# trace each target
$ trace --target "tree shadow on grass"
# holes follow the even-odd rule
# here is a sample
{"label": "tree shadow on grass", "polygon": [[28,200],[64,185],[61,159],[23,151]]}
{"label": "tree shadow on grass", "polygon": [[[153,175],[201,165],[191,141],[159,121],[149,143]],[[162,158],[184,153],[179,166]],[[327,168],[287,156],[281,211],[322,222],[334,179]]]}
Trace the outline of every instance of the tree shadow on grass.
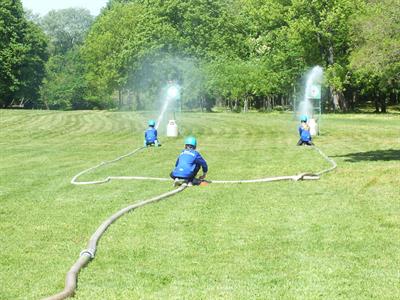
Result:
{"label": "tree shadow on grass", "polygon": [[363,152],[344,154],[346,155],[342,155],[332,156],[335,157],[344,157],[347,162],[373,161],[385,161],[400,160],[400,150],[394,149],[388,149],[386,150],[378,150]]}

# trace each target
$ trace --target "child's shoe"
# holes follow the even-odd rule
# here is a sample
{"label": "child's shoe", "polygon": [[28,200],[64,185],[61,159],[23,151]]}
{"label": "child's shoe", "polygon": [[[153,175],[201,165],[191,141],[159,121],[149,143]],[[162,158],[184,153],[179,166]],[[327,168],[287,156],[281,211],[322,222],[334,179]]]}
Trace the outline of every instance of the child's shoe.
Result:
{"label": "child's shoe", "polygon": [[178,178],[175,178],[173,185],[175,187],[181,186],[183,182],[184,181]]}
{"label": "child's shoe", "polygon": [[200,185],[201,181],[201,180],[197,178],[193,178],[192,183],[192,185],[197,185],[195,186]]}

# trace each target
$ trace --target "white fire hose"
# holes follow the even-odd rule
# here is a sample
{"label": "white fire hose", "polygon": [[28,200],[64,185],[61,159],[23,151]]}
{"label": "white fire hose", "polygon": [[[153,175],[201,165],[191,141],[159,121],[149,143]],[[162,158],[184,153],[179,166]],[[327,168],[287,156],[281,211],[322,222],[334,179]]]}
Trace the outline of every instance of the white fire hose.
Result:
{"label": "white fire hose", "polygon": [[[188,185],[184,183],[179,188],[140,202],[139,203],[130,205],[120,210],[103,222],[92,236],[89,241],[86,249],[82,251],[78,259],[68,272],[66,276],[64,290],[56,294],[44,299],[47,300],[60,300],[74,295],[77,285],[77,281],[80,270],[88,264],[90,260],[94,259],[97,248],[98,241],[112,223],[125,214],[140,207],[156,202],[160,201],[185,190]],[[301,180],[318,180],[321,175],[329,172],[335,169],[337,165],[335,161],[327,156],[318,148],[314,146],[312,147],[327,161],[331,164],[331,167],[315,173],[302,173],[297,175],[261,178],[257,179],[237,180],[220,180],[206,181],[212,183],[226,184],[239,183],[255,183],[288,180],[298,181]],[[170,181],[170,178],[145,177],[135,176],[110,176],[102,180],[94,181],[76,181],[80,176],[100,167],[113,163],[132,155],[147,147],[141,147],[110,161],[103,162],[95,166],[80,172],[71,179],[71,184],[78,185],[100,184],[108,182],[112,180],[143,180],[166,181]]]}
{"label": "white fire hose", "polygon": [[[329,172],[335,169],[337,165],[335,161],[324,154],[318,147],[312,146],[325,160],[331,164],[331,167],[323,170],[316,173],[302,173],[295,175],[272,177],[253,179],[229,180],[212,180],[206,182],[213,183],[221,184],[238,183],[250,183],[269,182],[287,180],[291,180],[295,181],[302,180],[318,180],[321,175]],[[142,180],[165,181],[170,181],[171,178],[146,177],[140,176],[109,176],[105,179],[94,181],[77,181],[79,177],[91,171],[101,167],[118,161],[124,158],[132,155],[146,148],[147,147],[140,147],[128,153],[113,160],[109,161],[102,162],[95,166],[82,171],[75,175],[71,180],[71,184],[76,185],[80,185],[101,184],[106,183],[112,180]]]}

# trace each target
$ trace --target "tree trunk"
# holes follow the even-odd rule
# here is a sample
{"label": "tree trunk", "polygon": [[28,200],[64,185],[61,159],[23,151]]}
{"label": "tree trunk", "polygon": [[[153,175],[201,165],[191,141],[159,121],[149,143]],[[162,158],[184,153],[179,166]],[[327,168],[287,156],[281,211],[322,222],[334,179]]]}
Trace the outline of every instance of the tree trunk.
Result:
{"label": "tree trunk", "polygon": [[339,91],[341,92],[337,92],[339,96],[339,104],[342,110],[346,112],[347,112],[348,108],[348,106],[349,106],[347,101],[343,93],[343,92]]}
{"label": "tree trunk", "polygon": [[352,100],[350,106],[352,111],[355,111],[355,106],[357,99],[357,92],[355,91],[353,91],[352,96]]}
{"label": "tree trunk", "polygon": [[204,105],[206,112],[212,112],[212,105],[210,101],[205,101],[208,99],[204,98],[203,97],[204,103]]}
{"label": "tree trunk", "polygon": [[120,88],[118,91],[118,102],[119,102],[118,104],[118,108],[121,109],[123,100],[122,99],[122,92]]}
{"label": "tree trunk", "polygon": [[338,93],[335,91],[333,87],[330,87],[330,91],[333,105],[333,110],[335,111],[340,110],[339,97]]}
{"label": "tree trunk", "polygon": [[[330,92],[334,111],[339,110],[340,110],[340,96],[336,90],[331,86],[330,87]],[[333,65],[334,63],[334,51],[332,43],[330,43],[328,50],[328,63],[329,65]]]}
{"label": "tree trunk", "polygon": [[377,92],[376,91],[374,99],[375,109],[375,113],[379,113],[380,112],[380,108],[379,101],[380,94],[381,93]]}
{"label": "tree trunk", "polygon": [[138,91],[136,94],[136,110],[141,110],[143,109],[141,100],[140,95],[140,94]]}
{"label": "tree trunk", "polygon": [[393,105],[397,105],[398,103],[398,95],[394,89],[390,92],[390,101],[389,103]]}
{"label": "tree trunk", "polygon": [[245,113],[248,112],[248,100],[246,96],[244,99],[244,107],[243,108]]}
{"label": "tree trunk", "polygon": [[127,105],[128,110],[132,110],[134,108],[132,107],[133,105],[132,93],[131,90],[128,90]]}
{"label": "tree trunk", "polygon": [[297,98],[296,90],[296,86],[294,83],[293,88],[293,94],[291,100],[292,98],[292,107],[294,112],[296,112],[297,108],[297,102],[296,104]]}
{"label": "tree trunk", "polygon": [[381,111],[382,113],[386,113],[387,112],[387,108],[386,101],[387,97],[386,94],[383,94],[381,98],[380,97]]}

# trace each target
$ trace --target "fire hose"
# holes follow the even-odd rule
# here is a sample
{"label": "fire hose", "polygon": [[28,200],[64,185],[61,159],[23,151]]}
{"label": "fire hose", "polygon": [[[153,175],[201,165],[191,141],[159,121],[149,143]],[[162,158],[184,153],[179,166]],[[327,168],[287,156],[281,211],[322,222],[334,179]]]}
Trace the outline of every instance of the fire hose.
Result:
{"label": "fire hose", "polygon": [[[320,149],[315,146],[312,146],[325,160],[331,164],[331,167],[323,170],[316,173],[302,173],[295,175],[270,177],[254,179],[228,180],[212,180],[206,182],[213,183],[221,184],[238,183],[248,183],[269,182],[287,180],[291,180],[295,181],[302,180],[316,180],[320,179],[320,176],[333,170],[338,166],[335,161],[324,154]],[[170,178],[149,177],[137,176],[109,176],[104,179],[95,181],[77,181],[79,177],[89,172],[98,168],[118,161],[124,158],[132,155],[146,148],[147,147],[140,147],[111,161],[105,161],[95,166],[82,171],[75,175],[71,180],[71,184],[76,185],[80,185],[101,184],[106,183],[112,180],[142,180],[165,181],[170,181]]]}
{"label": "fire hose", "polygon": [[80,253],[80,256],[73,266],[71,267],[66,276],[64,290],[56,294],[44,299],[49,300],[60,300],[74,295],[75,290],[77,286],[77,279],[79,271],[88,264],[90,260],[94,259],[96,253],[98,241],[110,225],[116,221],[119,218],[125,214],[136,209],[152,203],[157,202],[176,194],[182,191],[187,188],[187,184],[182,184],[179,188],[160,195],[147,200],[144,200],[136,204],[130,205],[120,210],[114,214],[102,223],[91,237],[87,245],[87,248]]}
{"label": "fire hose", "polygon": [[[44,299],[47,300],[60,300],[74,295],[77,285],[77,281],[80,270],[88,264],[95,257],[98,242],[109,226],[122,216],[127,213],[145,205],[160,201],[181,192],[189,186],[185,183],[178,188],[138,203],[130,205],[118,211],[102,223],[91,237],[87,245],[87,249],[82,250],[78,259],[68,272],[66,276],[64,290]],[[214,183],[226,184],[235,183],[248,183],[269,182],[287,180],[299,181],[300,180],[318,180],[322,174],[328,173],[337,168],[336,162],[327,156],[318,148],[314,146],[313,147],[325,160],[331,164],[331,167],[315,173],[305,173],[289,176],[269,177],[256,179],[236,180],[215,180],[207,182]],[[106,161],[78,173],[71,180],[71,184],[76,185],[81,185],[100,184],[108,182],[115,179],[124,180],[145,180],[170,181],[170,178],[145,177],[137,176],[110,176],[102,180],[94,181],[76,181],[80,176],[102,166],[116,162],[134,154],[146,148],[147,147],[140,147],[111,161]]]}

